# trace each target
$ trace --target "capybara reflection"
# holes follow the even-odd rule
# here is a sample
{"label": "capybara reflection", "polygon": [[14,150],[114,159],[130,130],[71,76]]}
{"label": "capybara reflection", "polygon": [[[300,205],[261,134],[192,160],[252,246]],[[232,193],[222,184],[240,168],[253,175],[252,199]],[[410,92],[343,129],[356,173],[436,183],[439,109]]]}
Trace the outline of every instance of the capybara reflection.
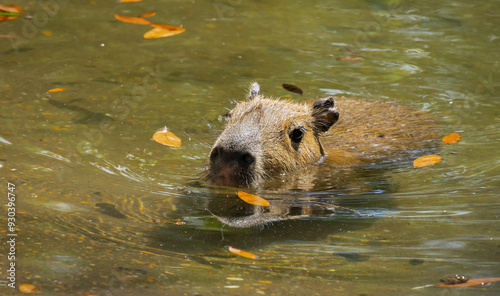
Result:
{"label": "capybara reflection", "polygon": [[305,103],[296,103],[288,100],[272,99],[261,95],[259,84],[252,83],[247,101],[240,102],[229,112],[226,126],[211,149],[206,179],[209,183],[221,186],[244,187],[259,187],[266,180],[285,175],[301,175],[324,162],[342,165],[354,165],[381,162],[387,159],[402,156],[404,151],[428,145],[427,140],[434,138],[435,124],[432,116],[407,106],[391,102],[376,100],[366,100],[338,97],[328,97]]}

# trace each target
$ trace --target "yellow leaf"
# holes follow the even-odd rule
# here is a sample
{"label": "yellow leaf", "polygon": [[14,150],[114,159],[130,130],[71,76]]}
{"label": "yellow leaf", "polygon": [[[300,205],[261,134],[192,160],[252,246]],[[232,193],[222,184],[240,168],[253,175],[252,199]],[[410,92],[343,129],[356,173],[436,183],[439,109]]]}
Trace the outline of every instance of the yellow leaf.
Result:
{"label": "yellow leaf", "polygon": [[171,132],[167,130],[166,126],[164,129],[154,133],[152,137],[155,142],[168,146],[173,147],[181,147],[181,139]]}
{"label": "yellow leaf", "polygon": [[156,11],[152,11],[150,12],[144,13],[139,15],[138,17],[140,18],[144,18],[149,17],[156,15]]}
{"label": "yellow leaf", "polygon": [[244,251],[239,249],[234,248],[230,246],[225,246],[225,247],[228,251],[232,253],[246,258],[253,259],[258,259],[258,256],[249,252]]}
{"label": "yellow leaf", "polygon": [[442,141],[447,144],[453,144],[459,142],[461,140],[461,136],[457,133],[452,133],[442,138]]}
{"label": "yellow leaf", "polygon": [[266,200],[258,196],[244,192],[240,191],[238,191],[238,197],[247,203],[254,205],[263,206],[268,206],[270,205],[269,201]]}
{"label": "yellow leaf", "polygon": [[59,92],[64,90],[67,88],[55,88],[48,90],[48,92]]}
{"label": "yellow leaf", "polygon": [[145,33],[143,36],[146,39],[151,39],[158,38],[167,37],[183,33],[185,29],[181,27],[171,25],[157,24],[151,24],[150,26],[154,27],[153,29]]}
{"label": "yellow leaf", "polygon": [[22,284],[20,285],[19,286],[19,291],[26,294],[33,294],[37,292],[38,290],[34,285],[28,284]]}
{"label": "yellow leaf", "polygon": [[119,0],[119,2],[126,3],[138,2],[142,2],[144,0]]}
{"label": "yellow leaf", "polygon": [[115,14],[114,16],[117,20],[128,23],[131,23],[145,25],[150,25],[151,23],[151,22],[145,19],[138,17],[134,17],[126,16]]}
{"label": "yellow leaf", "polygon": [[418,158],[414,160],[413,165],[416,168],[431,165],[440,162],[442,159],[442,157],[438,155],[427,155]]}

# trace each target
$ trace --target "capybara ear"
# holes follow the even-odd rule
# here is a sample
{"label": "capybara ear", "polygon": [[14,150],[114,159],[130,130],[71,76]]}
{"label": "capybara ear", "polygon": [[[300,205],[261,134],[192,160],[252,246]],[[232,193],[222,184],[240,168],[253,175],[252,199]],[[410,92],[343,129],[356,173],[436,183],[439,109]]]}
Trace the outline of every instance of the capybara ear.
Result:
{"label": "capybara ear", "polygon": [[316,101],[313,105],[313,111],[312,115],[315,119],[313,123],[314,129],[318,132],[324,132],[328,131],[331,126],[338,121],[339,117],[339,113],[334,106],[334,97],[329,97],[327,98],[322,98]]}
{"label": "capybara ear", "polygon": [[248,100],[251,100],[260,95],[260,87],[258,83],[257,82],[253,82],[250,87],[248,98]]}

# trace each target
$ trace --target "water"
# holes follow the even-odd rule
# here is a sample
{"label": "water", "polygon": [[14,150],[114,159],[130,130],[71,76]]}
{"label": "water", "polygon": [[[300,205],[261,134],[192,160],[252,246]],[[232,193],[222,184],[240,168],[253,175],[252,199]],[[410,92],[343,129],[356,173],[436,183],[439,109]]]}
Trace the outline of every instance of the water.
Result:
{"label": "water", "polygon": [[[0,103],[2,129],[0,135],[3,205],[8,203],[8,183],[14,184],[17,236],[14,262],[8,260],[9,245],[2,243],[0,281],[7,281],[8,263],[15,262],[16,285],[33,284],[45,295],[324,295],[498,295],[499,283],[465,288],[412,288],[439,283],[439,279],[455,273],[473,278],[500,277],[498,192],[500,181],[499,82],[500,2],[448,1],[354,1],[275,1],[257,2],[231,1],[162,1],[133,3],[54,1],[17,1],[34,20],[19,19],[1,23],[2,34],[15,34],[17,39],[1,38]],[[335,95],[390,99],[430,112],[439,120],[443,135],[456,131],[462,135],[461,143],[440,146],[441,163],[415,171],[408,162],[380,176],[372,172],[344,191],[316,189],[269,193],[265,196],[296,211],[315,203],[311,215],[246,229],[223,226],[208,209],[223,202],[220,189],[202,186],[197,182],[204,169],[210,146],[223,124],[222,118],[233,101],[242,99],[250,82],[258,80],[265,95],[290,96],[295,100]],[[146,26],[116,22],[112,14],[137,15],[149,11],[157,11],[154,22],[183,26],[188,30],[179,36],[155,40],[142,40]],[[151,141],[152,133],[165,126],[184,140],[182,148],[168,148]],[[259,256],[258,261],[230,254],[224,246],[239,248]],[[281,83],[293,83],[304,89],[304,98],[281,89]],[[2,211],[1,236],[8,238],[7,211]],[[2,295],[17,295],[18,291],[2,285]],[[357,61],[339,61],[339,57],[362,57]],[[67,88],[62,92],[46,93],[57,86]],[[234,192],[221,190],[227,195],[236,196]]]}

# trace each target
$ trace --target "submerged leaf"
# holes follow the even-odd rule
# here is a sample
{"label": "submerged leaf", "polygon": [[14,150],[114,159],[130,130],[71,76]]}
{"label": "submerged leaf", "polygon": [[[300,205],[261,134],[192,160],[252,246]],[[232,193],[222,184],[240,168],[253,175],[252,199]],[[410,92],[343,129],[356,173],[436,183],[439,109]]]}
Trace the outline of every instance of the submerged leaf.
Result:
{"label": "submerged leaf", "polygon": [[244,201],[249,204],[261,206],[268,206],[270,205],[269,201],[266,200],[258,196],[244,192],[240,191],[238,191],[238,197]]}
{"label": "submerged leaf", "polygon": [[67,88],[52,88],[54,89],[49,89],[48,92],[59,92],[64,90]]}
{"label": "submerged leaf", "polygon": [[167,37],[183,33],[186,29],[182,28],[182,27],[170,25],[160,24],[150,24],[150,26],[154,27],[153,29],[145,33],[143,36],[146,39],[153,39],[158,38]]}
{"label": "submerged leaf", "polygon": [[117,20],[128,23],[131,23],[145,25],[150,25],[151,23],[151,22],[143,18],[138,17],[134,17],[126,16],[115,14],[114,16]]}
{"label": "submerged leaf", "polygon": [[155,142],[168,146],[173,147],[181,147],[181,139],[171,132],[167,130],[166,126],[164,129],[154,133],[152,137]]}
{"label": "submerged leaf", "polygon": [[139,15],[138,17],[140,18],[144,18],[149,17],[156,15],[156,11],[152,11],[150,12],[144,13]]}
{"label": "submerged leaf", "polygon": [[337,58],[336,59],[336,60],[343,61],[353,61],[364,60],[360,57],[339,57]]}
{"label": "submerged leaf", "polygon": [[481,285],[494,282],[500,281],[500,277],[496,277],[494,278],[486,278],[474,279],[470,279],[466,282],[465,283],[453,284],[443,284],[436,286],[439,287],[444,287],[448,288],[457,287],[463,287],[472,286]]}
{"label": "submerged leaf", "polygon": [[418,158],[414,160],[413,165],[416,168],[431,165],[440,162],[442,159],[442,157],[438,155],[427,155]]}
{"label": "submerged leaf", "polygon": [[452,133],[442,138],[442,141],[447,144],[453,144],[459,142],[461,140],[461,136],[457,133]]}
{"label": "submerged leaf", "polygon": [[253,254],[249,252],[244,251],[239,249],[234,248],[230,246],[225,246],[225,247],[228,251],[232,253],[246,258],[253,259],[258,259],[258,256]]}
{"label": "submerged leaf", "polygon": [[282,87],[287,90],[291,92],[297,93],[301,95],[303,94],[303,91],[298,87],[294,85],[290,84],[288,84],[284,83],[283,85],[282,83]]}

